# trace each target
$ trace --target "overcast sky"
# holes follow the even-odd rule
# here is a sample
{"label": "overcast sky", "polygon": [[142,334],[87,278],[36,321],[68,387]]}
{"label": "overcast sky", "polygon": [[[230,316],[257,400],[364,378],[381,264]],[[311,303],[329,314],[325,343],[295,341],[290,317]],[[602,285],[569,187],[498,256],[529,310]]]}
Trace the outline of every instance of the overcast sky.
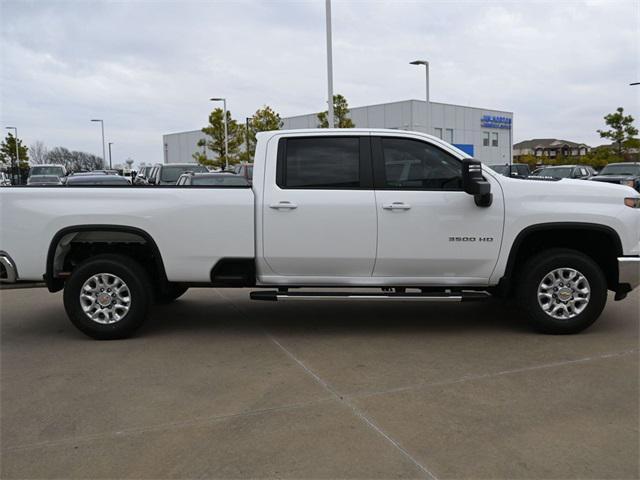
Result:
{"label": "overcast sky", "polygon": [[[50,148],[58,145],[102,155],[99,125],[88,122],[92,118],[104,118],[107,141],[114,142],[114,163],[130,157],[141,163],[162,161],[162,134],[201,128],[206,122],[212,96],[225,96],[234,118],[243,119],[267,103],[284,117],[325,110],[326,88],[324,0],[295,1],[243,0],[211,1],[0,1],[1,47],[0,119],[2,126],[16,126],[27,144],[40,139]],[[419,57],[431,62],[431,101],[514,111],[515,141],[538,137],[556,137],[595,145],[603,143],[594,131],[602,126],[602,117],[620,105],[640,120],[640,86],[629,87],[631,81],[640,81],[640,0],[562,1],[429,1],[333,1],[334,91],[346,95],[351,107],[424,97],[424,71],[407,63]]]}

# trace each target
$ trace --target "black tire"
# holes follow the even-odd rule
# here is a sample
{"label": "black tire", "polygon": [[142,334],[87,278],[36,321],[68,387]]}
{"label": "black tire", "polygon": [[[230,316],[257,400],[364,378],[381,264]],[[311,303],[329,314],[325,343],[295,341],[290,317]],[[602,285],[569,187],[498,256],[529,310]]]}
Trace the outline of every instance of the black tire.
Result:
{"label": "black tire", "polygon": [[[569,249],[549,249],[529,259],[524,266],[519,279],[518,290],[518,301],[528,315],[530,323],[537,331],[548,334],[575,334],[587,328],[596,321],[604,309],[607,298],[607,284],[605,276],[598,264],[591,258],[580,252]],[[556,287],[561,291],[548,290],[550,294],[557,297],[547,300],[543,298],[543,304],[549,301],[556,302],[560,312],[564,311],[565,318],[556,318],[545,311],[538,300],[538,289],[542,282],[549,273],[562,268],[573,269],[580,273],[588,283],[590,297],[585,307],[577,314],[575,305],[571,307],[571,302],[561,302],[560,293],[564,293],[568,295],[568,291],[561,292],[566,284],[560,277],[563,287]],[[572,298],[579,298],[577,288],[565,287],[572,291]],[[587,285],[582,282],[579,288],[583,288]],[[579,301],[576,305],[583,305],[584,301]]]}
{"label": "black tire", "polygon": [[[70,320],[77,328],[87,335],[98,340],[122,339],[131,336],[142,324],[146,318],[152,296],[152,288],[146,271],[135,261],[128,257],[114,254],[104,254],[90,258],[74,269],[64,288],[64,306]],[[112,323],[102,323],[98,320],[92,320],[84,310],[81,302],[80,295],[84,284],[94,276],[103,273],[118,276],[127,285],[129,302],[122,302],[128,306],[128,310],[123,314],[122,318]],[[118,310],[118,314],[122,315],[122,310]]]}
{"label": "black tire", "polygon": [[156,293],[155,298],[156,303],[161,304],[166,304],[170,303],[174,301],[187,292],[188,288],[180,285],[181,284],[170,284],[162,290],[158,289]]}

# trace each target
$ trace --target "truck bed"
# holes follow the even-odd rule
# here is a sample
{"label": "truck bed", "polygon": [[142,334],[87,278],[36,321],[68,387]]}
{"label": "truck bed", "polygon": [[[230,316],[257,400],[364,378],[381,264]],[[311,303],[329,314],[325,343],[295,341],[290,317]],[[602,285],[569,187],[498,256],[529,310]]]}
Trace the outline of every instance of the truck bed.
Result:
{"label": "truck bed", "polygon": [[46,270],[47,256],[52,239],[60,232],[69,227],[92,225],[114,225],[142,230],[152,237],[161,253],[168,280],[176,282],[209,282],[212,266],[222,257],[253,258],[255,254],[254,194],[250,188],[100,187],[8,187],[0,190],[0,244],[3,250],[10,253],[18,268],[18,279],[23,280],[41,280]]}

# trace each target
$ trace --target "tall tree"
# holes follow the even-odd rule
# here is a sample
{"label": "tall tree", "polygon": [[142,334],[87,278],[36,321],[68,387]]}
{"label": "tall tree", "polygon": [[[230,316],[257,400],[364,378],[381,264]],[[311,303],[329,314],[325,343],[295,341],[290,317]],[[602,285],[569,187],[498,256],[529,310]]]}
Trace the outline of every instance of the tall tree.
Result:
{"label": "tall tree", "polygon": [[46,162],[48,163],[64,165],[68,173],[95,170],[103,168],[103,162],[102,158],[86,152],[76,151],[71,151],[64,147],[56,147],[48,152]]}
{"label": "tall tree", "polygon": [[17,139],[18,152],[16,152],[16,139],[12,133],[8,133],[5,139],[0,145],[0,162],[8,164],[12,166],[19,167],[16,156],[18,153],[20,164],[28,164],[29,159],[28,152],[28,148],[22,144],[22,140]]}
{"label": "tall tree", "polygon": [[217,167],[223,167],[228,160],[229,165],[239,162],[238,154],[240,145],[244,142],[244,127],[239,125],[237,121],[232,119],[230,111],[227,110],[228,152],[228,159],[225,154],[224,116],[222,108],[216,108],[210,113],[208,125],[201,130],[208,138],[202,139],[198,141],[198,146],[206,149],[212,151],[214,155],[213,159],[208,158],[206,152],[195,152],[192,156],[199,164]]}
{"label": "tall tree", "polygon": [[616,151],[619,156],[628,153],[628,149],[635,147],[637,140],[635,137],[638,133],[638,129],[633,125],[634,119],[631,115],[624,115],[624,111],[623,107],[618,107],[616,112],[606,115],[604,118],[606,125],[610,127],[610,130],[597,130],[601,137],[611,139],[615,145]]}
{"label": "tall tree", "polygon": [[[334,113],[334,121],[335,125],[331,127],[333,128],[336,126],[339,128],[354,128],[355,126],[354,122],[348,117],[349,111],[348,103],[345,97],[340,94],[333,95]],[[321,128],[329,128],[328,116],[328,112],[324,111],[317,114],[318,121],[320,122],[318,126]]]}
{"label": "tall tree", "polygon": [[29,148],[29,152],[31,163],[37,165],[46,163],[47,159],[48,150],[46,146],[42,141],[38,140],[31,144]]}
{"label": "tall tree", "polygon": [[245,131],[245,143],[248,143],[248,152],[243,152],[242,159],[249,161],[255,156],[256,136],[257,132],[277,130],[282,129],[283,122],[279,114],[270,107],[266,105],[257,110],[249,120],[248,131]]}

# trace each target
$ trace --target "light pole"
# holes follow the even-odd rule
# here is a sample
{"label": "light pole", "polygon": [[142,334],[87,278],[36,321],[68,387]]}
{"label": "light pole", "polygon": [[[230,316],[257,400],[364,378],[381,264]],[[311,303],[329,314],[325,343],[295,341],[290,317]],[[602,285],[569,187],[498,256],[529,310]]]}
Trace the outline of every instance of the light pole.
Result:
{"label": "light pole", "polygon": [[110,142],[108,143],[109,161],[109,169],[112,169],[112,162],[111,147],[114,143],[115,142]]}
{"label": "light pole", "polygon": [[[14,130],[14,134],[16,151],[16,163],[19,168],[19,153],[18,134],[17,127],[15,127],[9,126],[5,129]],[[12,162],[12,168],[11,166],[12,174],[12,183],[15,183],[15,166],[13,163],[13,159]]]}
{"label": "light pole", "polygon": [[334,117],[333,92],[333,79],[332,56],[332,38],[331,15],[331,0],[326,0],[326,39],[327,61],[328,108],[328,122],[329,128],[335,128]]}
{"label": "light pole", "polygon": [[101,119],[91,119],[91,122],[100,122],[101,126],[102,138],[103,161],[103,165],[107,164],[106,163],[105,147],[104,128],[104,121]]}
{"label": "light pole", "polygon": [[426,73],[426,103],[425,107],[426,111],[426,121],[425,126],[427,134],[431,134],[430,123],[431,118],[430,117],[430,106],[429,83],[429,62],[425,60],[416,60],[409,63],[412,65],[424,65]]}
{"label": "light pole", "polygon": [[215,97],[210,99],[210,101],[223,101],[223,107],[224,129],[224,136],[225,158],[225,170],[228,170],[228,136],[227,115],[226,98],[219,98]]}

